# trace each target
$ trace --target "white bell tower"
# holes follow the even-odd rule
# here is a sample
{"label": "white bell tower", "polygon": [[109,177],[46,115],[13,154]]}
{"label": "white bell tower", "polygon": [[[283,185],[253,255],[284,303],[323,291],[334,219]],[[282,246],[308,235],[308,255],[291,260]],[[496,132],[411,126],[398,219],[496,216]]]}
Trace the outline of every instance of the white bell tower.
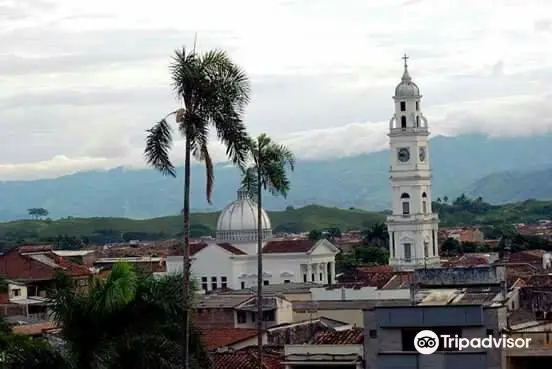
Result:
{"label": "white bell tower", "polygon": [[396,87],[394,98],[395,112],[389,123],[390,165],[390,179],[392,190],[392,215],[387,217],[387,224],[389,235],[390,266],[402,270],[411,270],[416,268],[433,267],[440,266],[438,238],[438,216],[432,212],[431,199],[431,181],[430,158],[428,148],[428,123],[421,111],[421,97],[419,87],[414,83],[408,71],[407,58],[406,54],[404,58],[404,71],[401,81]]}

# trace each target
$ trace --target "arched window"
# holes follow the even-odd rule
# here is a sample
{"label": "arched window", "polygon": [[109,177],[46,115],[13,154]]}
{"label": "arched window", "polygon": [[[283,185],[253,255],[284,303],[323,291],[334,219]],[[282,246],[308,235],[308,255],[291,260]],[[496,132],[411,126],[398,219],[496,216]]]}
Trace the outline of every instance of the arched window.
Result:
{"label": "arched window", "polygon": [[409,215],[410,213],[410,197],[408,193],[404,193],[401,195],[402,211],[403,215]]}
{"label": "arched window", "polygon": [[416,127],[419,128],[420,126],[419,116],[416,116]]}
{"label": "arched window", "polygon": [[407,127],[407,123],[406,116],[401,116],[401,128],[405,129]]}
{"label": "arched window", "polygon": [[422,195],[422,213],[425,214],[428,212],[427,209],[427,196],[426,192],[423,192]]}
{"label": "arched window", "polygon": [[401,101],[400,104],[400,111],[402,112],[406,111],[406,103],[405,101]]}

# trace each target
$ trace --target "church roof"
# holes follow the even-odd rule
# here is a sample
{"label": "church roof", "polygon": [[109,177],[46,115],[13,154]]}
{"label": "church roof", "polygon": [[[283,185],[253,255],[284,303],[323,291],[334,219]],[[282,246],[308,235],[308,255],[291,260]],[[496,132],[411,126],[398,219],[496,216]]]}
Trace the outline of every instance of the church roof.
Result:
{"label": "church roof", "polygon": [[404,61],[404,70],[402,78],[400,83],[396,86],[395,93],[395,98],[403,98],[420,97],[420,92],[419,87],[413,82],[411,77],[408,71],[408,67],[407,62],[408,57],[406,55],[403,57]]}
{"label": "church roof", "polygon": [[316,242],[306,239],[300,239],[298,240],[289,240],[271,241],[266,244],[263,249],[263,253],[305,253],[311,250],[315,243]]}
{"label": "church roof", "polygon": [[234,246],[229,243],[218,243],[217,245],[222,248],[231,253],[237,255],[247,255],[247,253],[246,253],[240,249]]}

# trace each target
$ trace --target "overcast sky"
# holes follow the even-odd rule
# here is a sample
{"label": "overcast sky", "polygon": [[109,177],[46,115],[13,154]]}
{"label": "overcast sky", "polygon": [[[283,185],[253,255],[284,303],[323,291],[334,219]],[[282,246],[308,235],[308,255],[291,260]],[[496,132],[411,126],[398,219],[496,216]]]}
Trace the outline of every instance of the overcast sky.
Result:
{"label": "overcast sky", "polygon": [[[409,53],[410,73],[425,95],[421,107],[429,121],[433,135],[484,132],[495,136],[548,133],[552,128],[552,1],[548,0],[242,0],[167,0],[145,1],[113,0],[0,0],[0,105],[2,120],[0,155],[0,180],[56,176],[81,170],[122,165],[142,166],[145,129],[178,105],[171,90],[168,68],[174,49],[193,44],[194,32],[198,33],[198,49],[223,48],[249,73],[254,94],[245,119],[252,135],[264,132],[293,149],[299,158],[318,158],[376,151],[387,146],[386,128],[393,111],[391,96],[402,73],[402,53]],[[224,159],[221,148],[213,144],[214,157]]]}

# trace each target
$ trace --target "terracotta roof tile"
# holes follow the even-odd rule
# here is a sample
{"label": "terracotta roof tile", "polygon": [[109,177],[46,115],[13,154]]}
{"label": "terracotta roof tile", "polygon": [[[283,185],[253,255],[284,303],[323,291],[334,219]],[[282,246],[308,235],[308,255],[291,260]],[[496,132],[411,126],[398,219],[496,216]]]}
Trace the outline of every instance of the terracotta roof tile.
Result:
{"label": "terracotta roof tile", "polygon": [[246,253],[240,249],[228,243],[219,243],[218,246],[236,255],[247,255],[247,253]]}
{"label": "terracotta roof tile", "polygon": [[348,330],[338,331],[322,331],[320,334],[316,336],[313,343],[318,345],[327,344],[333,345],[346,344],[359,344],[363,343],[364,337],[364,330],[361,328],[353,328]]}
{"label": "terracotta roof tile", "polygon": [[257,329],[233,328],[228,328],[226,329],[208,329],[202,330],[202,335],[203,339],[209,350],[215,350],[227,346],[249,339],[253,338],[257,336]]}
{"label": "terracotta roof tile", "polygon": [[[181,256],[183,255],[183,251],[182,242],[177,242],[170,247],[169,255],[174,256]],[[196,254],[200,251],[207,247],[207,243],[201,242],[197,242],[199,243],[191,243],[190,246],[190,255],[192,256]]]}
{"label": "terracotta roof tile", "polygon": [[315,244],[316,243],[312,241],[307,239],[300,239],[296,240],[291,240],[271,241],[266,244],[263,248],[263,253],[304,253],[310,251]]}
{"label": "terracotta roof tile", "polygon": [[552,275],[545,274],[547,275],[535,275],[530,277],[526,282],[526,286],[531,287],[538,287],[551,288],[552,286]]}
{"label": "terracotta roof tile", "polygon": [[25,245],[19,246],[13,250],[17,250],[20,254],[24,253],[39,252],[52,251],[53,249],[52,245],[50,244],[36,244],[32,245]]}
{"label": "terracotta roof tile", "polygon": [[16,334],[22,335],[33,336],[41,334],[45,331],[51,329],[56,328],[55,322],[40,322],[42,323],[29,324],[14,326],[11,331]]}
{"label": "terracotta roof tile", "polygon": [[[219,353],[214,354],[212,369],[258,369],[258,363],[256,354],[254,352],[247,350],[241,350],[233,352]],[[263,358],[264,369],[284,369],[284,365],[281,363],[282,359],[281,356],[272,354],[264,353]]]}

